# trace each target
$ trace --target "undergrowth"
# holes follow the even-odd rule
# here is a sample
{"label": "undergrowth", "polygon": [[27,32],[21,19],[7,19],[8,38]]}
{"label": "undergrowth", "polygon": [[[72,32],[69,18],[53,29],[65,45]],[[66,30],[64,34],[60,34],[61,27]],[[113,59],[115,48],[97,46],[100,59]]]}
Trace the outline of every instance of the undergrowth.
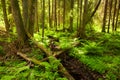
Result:
{"label": "undergrowth", "polygon": [[53,57],[49,57],[50,61],[49,63],[47,62],[41,62],[41,64],[39,65],[35,65],[34,67],[30,67],[25,61],[8,61],[4,63],[1,62],[0,65],[0,80],[66,80],[68,79],[64,78],[61,76],[60,75],[58,72],[58,66],[60,63],[60,61],[58,60],[54,60],[54,59]]}
{"label": "undergrowth", "polygon": [[81,42],[83,46],[81,46],[74,48],[70,51],[70,56],[72,56],[78,59],[89,67],[91,70],[99,72],[101,75],[105,76],[102,80],[106,79],[109,80],[116,80],[120,79],[120,66],[119,68],[120,64],[120,52],[119,54],[120,50],[120,35],[116,33],[114,34],[109,34],[105,33],[107,34],[99,34],[99,36],[95,36],[97,40],[92,40],[94,41],[90,40],[84,41],[83,43]]}

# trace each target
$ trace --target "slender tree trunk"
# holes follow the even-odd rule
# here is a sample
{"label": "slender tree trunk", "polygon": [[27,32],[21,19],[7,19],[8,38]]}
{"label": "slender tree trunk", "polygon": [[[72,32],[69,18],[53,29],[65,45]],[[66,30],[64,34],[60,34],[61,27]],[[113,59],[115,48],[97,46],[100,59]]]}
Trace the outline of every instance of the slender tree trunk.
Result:
{"label": "slender tree trunk", "polygon": [[50,0],[48,1],[49,9],[49,26],[51,29],[51,16],[50,18],[51,14],[51,1]]}
{"label": "slender tree trunk", "polygon": [[80,38],[85,38],[86,36],[85,31],[86,21],[88,20],[86,20],[88,16],[88,0],[84,0],[84,10],[82,19],[82,23],[81,28],[82,26],[80,34]]}
{"label": "slender tree trunk", "polygon": [[80,0],[77,0],[77,28],[78,30],[79,22],[79,11],[80,7],[79,9],[80,5]]}
{"label": "slender tree trunk", "polygon": [[54,27],[54,18],[55,20],[54,13],[54,0],[52,0],[52,27]]}
{"label": "slender tree trunk", "polygon": [[55,16],[54,14],[55,18],[54,23],[55,30],[57,30],[57,0],[55,0],[55,14],[54,12]]}
{"label": "slender tree trunk", "polygon": [[6,31],[9,32],[10,25],[7,17],[6,6],[6,0],[1,0],[1,1],[3,12],[4,19]]}
{"label": "slender tree trunk", "polygon": [[[88,0],[84,0],[84,6],[83,15],[80,15],[82,19],[81,20],[81,24],[80,22],[81,25],[78,31],[79,31],[78,34],[79,32],[78,37],[84,39],[86,37],[85,30],[86,23],[87,19],[86,21],[88,14]],[[82,2],[82,1],[81,0],[81,2]]]}
{"label": "slender tree trunk", "polygon": [[104,12],[103,23],[102,28],[102,32],[105,32],[106,20],[107,16],[107,12],[108,0],[105,0]]}
{"label": "slender tree trunk", "polygon": [[43,11],[42,18],[43,16],[42,20],[43,18],[42,27],[42,42],[44,39],[44,33],[45,21],[45,0],[43,0],[43,8],[42,13]]}
{"label": "slender tree trunk", "polygon": [[116,17],[115,28],[115,32],[117,29],[117,25],[118,27],[117,23],[118,24],[119,13],[120,9],[120,0],[118,0],[118,4],[116,12]]}
{"label": "slender tree trunk", "polygon": [[113,0],[110,0],[109,5],[109,13],[108,26],[108,31],[107,32],[109,33],[110,28],[111,16],[112,6]]}
{"label": "slender tree trunk", "polygon": [[58,25],[60,28],[60,10],[61,12],[60,6],[60,2],[62,1],[58,0]]}
{"label": "slender tree trunk", "polygon": [[101,0],[100,0],[96,3],[98,4],[96,5],[94,10],[93,11],[89,17],[88,15],[88,18],[86,22],[86,24],[91,21],[92,18],[95,14],[98,9],[101,2]]}
{"label": "slender tree trunk", "polygon": [[82,25],[82,14],[83,16],[82,10],[82,6],[83,0],[80,0],[80,22],[79,27],[83,26]]}
{"label": "slender tree trunk", "polygon": [[22,46],[24,44],[27,39],[28,41],[28,38],[25,31],[22,19],[20,12],[19,3],[18,5],[18,0],[10,0],[11,2],[12,12],[14,19],[17,30],[18,35],[18,39]]}
{"label": "slender tree trunk", "polygon": [[80,14],[79,22],[79,26],[77,30],[77,37],[80,37],[81,28],[82,24],[82,17],[83,13],[82,12],[82,6],[83,0],[80,0],[80,5],[79,16]]}
{"label": "slender tree trunk", "polygon": [[112,22],[112,31],[115,31],[115,23],[116,11],[117,0],[115,0],[114,7],[113,17]]}
{"label": "slender tree trunk", "polygon": [[39,32],[39,28],[38,17],[38,0],[35,0],[35,27],[37,32]]}
{"label": "slender tree trunk", "polygon": [[69,30],[70,32],[73,31],[73,12],[74,4],[74,0],[71,0],[70,7],[71,11],[70,20],[70,25]]}
{"label": "slender tree trunk", "polygon": [[65,7],[66,3],[66,0],[63,0],[63,31],[65,31],[65,14],[66,12],[65,13],[66,9],[66,5]]}

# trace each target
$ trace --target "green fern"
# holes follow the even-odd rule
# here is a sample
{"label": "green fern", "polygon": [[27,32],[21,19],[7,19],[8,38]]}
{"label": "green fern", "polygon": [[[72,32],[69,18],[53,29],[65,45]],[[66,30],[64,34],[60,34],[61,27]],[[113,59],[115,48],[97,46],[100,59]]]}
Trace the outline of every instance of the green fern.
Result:
{"label": "green fern", "polygon": [[103,54],[104,50],[104,48],[100,46],[98,46],[100,45],[95,42],[86,41],[88,42],[86,43],[82,43],[84,47],[82,49],[86,51],[86,55],[98,55],[99,56]]}

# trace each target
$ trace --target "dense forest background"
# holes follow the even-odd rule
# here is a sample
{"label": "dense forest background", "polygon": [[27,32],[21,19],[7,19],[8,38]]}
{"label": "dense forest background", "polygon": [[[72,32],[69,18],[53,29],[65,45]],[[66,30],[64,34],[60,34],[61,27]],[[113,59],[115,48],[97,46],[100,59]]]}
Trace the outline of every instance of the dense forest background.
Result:
{"label": "dense forest background", "polygon": [[1,0],[0,7],[0,61],[1,59],[0,66],[0,80],[22,80],[28,80],[26,79],[35,80],[120,80],[120,44],[120,0]]}

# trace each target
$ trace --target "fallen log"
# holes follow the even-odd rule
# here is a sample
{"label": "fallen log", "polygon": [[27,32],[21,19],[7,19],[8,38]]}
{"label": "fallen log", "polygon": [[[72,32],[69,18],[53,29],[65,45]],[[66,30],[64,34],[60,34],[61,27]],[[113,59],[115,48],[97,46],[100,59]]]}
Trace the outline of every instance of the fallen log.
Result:
{"label": "fallen log", "polygon": [[[21,57],[27,61],[31,62],[35,64],[41,65],[41,62],[43,61],[40,61],[34,58],[28,58],[27,55],[23,54],[25,53],[17,52],[17,55]],[[62,64],[59,65],[60,71],[60,72],[64,74],[64,77],[68,78],[70,80],[75,80],[66,70],[63,66]],[[48,59],[50,58],[45,58],[45,60]],[[55,56],[54,59],[56,60]]]}
{"label": "fallen log", "polygon": [[[68,78],[70,80],[75,80],[64,67],[60,62],[59,68],[64,77]],[[44,45],[41,45],[35,42],[38,47],[44,52],[45,52],[48,57],[51,56],[52,56],[52,52],[47,50],[47,49],[42,46]],[[56,61],[58,59],[54,56],[53,56]]]}
{"label": "fallen log", "polygon": [[32,62],[35,64],[36,64],[40,65],[41,63],[42,62],[34,58],[28,58],[26,54],[25,56],[25,54],[21,52],[17,52],[17,55],[21,57],[27,61]]}
{"label": "fallen log", "polygon": [[[37,45],[39,49],[40,48],[47,56],[47,57],[52,56],[52,51],[51,51],[44,47],[44,45],[43,45],[38,42],[27,32],[26,32],[28,36],[33,42],[33,43]],[[69,73],[60,62],[59,68],[64,77],[68,78],[70,80],[75,80],[71,75],[70,73],[69,75]],[[56,61],[57,59],[57,58],[53,56]]]}

